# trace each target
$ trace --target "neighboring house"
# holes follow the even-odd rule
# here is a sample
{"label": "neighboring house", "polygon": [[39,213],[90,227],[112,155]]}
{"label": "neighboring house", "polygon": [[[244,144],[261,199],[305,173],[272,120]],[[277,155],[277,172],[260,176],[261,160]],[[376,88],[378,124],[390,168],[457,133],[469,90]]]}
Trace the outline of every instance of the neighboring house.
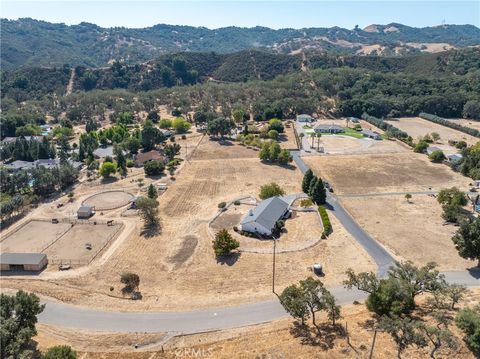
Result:
{"label": "neighboring house", "polygon": [[272,197],[261,202],[244,217],[241,223],[241,230],[247,232],[254,233],[266,236],[270,236],[275,228],[278,221],[286,217],[289,213],[289,204],[280,197]]}
{"label": "neighboring house", "polygon": [[95,212],[95,208],[94,206],[82,205],[77,211],[77,218],[80,219],[87,219],[91,217]]}
{"label": "neighboring house", "polygon": [[453,164],[457,164],[458,163],[463,159],[463,155],[461,154],[451,154],[447,156],[448,161]]}
{"label": "neighboring house", "polygon": [[314,120],[311,115],[305,114],[300,114],[302,115],[297,115],[296,120],[299,122],[313,122]]}
{"label": "neighboring house", "polygon": [[338,125],[331,124],[333,125],[316,125],[318,126],[314,127],[314,131],[317,133],[330,133],[332,134],[341,133],[345,132],[344,128]]}
{"label": "neighboring house", "polygon": [[135,165],[138,167],[142,167],[146,162],[154,160],[163,162],[164,164],[166,161],[166,157],[162,155],[159,151],[155,150],[150,150],[152,151],[138,153],[136,156],[135,161]]}
{"label": "neighboring house", "polygon": [[432,155],[431,154],[436,151],[441,151],[443,150],[439,148],[434,146],[430,146],[432,147],[428,147],[426,151],[428,155]]}
{"label": "neighboring house", "polygon": [[114,155],[113,152],[113,146],[109,146],[105,147],[100,147],[93,151],[93,154],[95,158],[103,159],[107,157],[112,157],[112,159]]}
{"label": "neighboring house", "polygon": [[[57,159],[40,159],[32,162],[26,161],[17,160],[3,166],[9,171],[12,172],[23,170],[30,170],[39,167],[44,167],[50,169],[60,166],[60,161],[57,157]],[[70,160],[66,160],[76,169],[80,169],[84,164],[81,162]]]}
{"label": "neighboring house", "polygon": [[44,136],[19,136],[21,137],[6,137],[1,141],[3,145],[4,144],[15,143],[17,139],[19,139],[22,137],[26,140],[29,141],[33,140],[36,141],[42,141]]}
{"label": "neighboring house", "polygon": [[42,253],[2,253],[0,256],[0,265],[2,271],[33,271],[37,272],[42,270],[46,266],[48,262],[46,254]]}
{"label": "neighboring house", "polygon": [[367,137],[375,140],[379,140],[381,139],[381,135],[376,132],[373,131],[368,129],[365,129],[360,132],[362,133],[364,137]]}

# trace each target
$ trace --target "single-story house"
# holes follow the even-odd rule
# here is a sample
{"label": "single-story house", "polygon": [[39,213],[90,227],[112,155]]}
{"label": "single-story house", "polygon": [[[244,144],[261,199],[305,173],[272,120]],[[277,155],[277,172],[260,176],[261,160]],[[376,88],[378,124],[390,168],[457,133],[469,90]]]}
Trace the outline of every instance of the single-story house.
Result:
{"label": "single-story house", "polygon": [[461,154],[451,154],[447,156],[448,161],[453,164],[459,163],[463,158],[463,155]]}
{"label": "single-story house", "polygon": [[342,126],[332,124],[330,125],[318,125],[314,127],[314,131],[317,133],[329,133],[333,134],[346,132]]}
{"label": "single-story house", "polygon": [[135,165],[138,167],[142,167],[145,163],[146,162],[154,160],[163,162],[164,164],[166,161],[166,157],[156,150],[150,150],[152,151],[145,152],[141,152],[136,155],[135,161]]}
{"label": "single-story house", "polygon": [[442,151],[442,149],[434,146],[431,146],[427,148],[426,151],[428,155],[431,155],[433,152],[438,151]]}
{"label": "single-story house", "polygon": [[77,218],[80,219],[87,219],[91,217],[95,212],[95,206],[83,205],[77,210]]}
{"label": "single-story house", "polygon": [[165,137],[166,136],[168,138],[172,136],[173,135],[175,134],[170,130],[166,129],[160,129],[160,133],[161,131]]}
{"label": "single-story house", "polygon": [[[17,160],[3,166],[9,171],[14,172],[22,170],[30,170],[41,166],[50,169],[60,166],[60,159],[40,159],[32,162],[26,161]],[[70,160],[66,160],[76,169],[80,169],[84,164],[81,162]]]}
{"label": "single-story house", "polygon": [[46,266],[48,262],[46,254],[42,253],[2,253],[0,256],[0,265],[2,271],[33,271],[37,272],[42,270]]}
{"label": "single-story house", "polygon": [[376,140],[380,140],[381,138],[380,134],[377,133],[377,132],[367,129],[365,129],[360,132],[362,133],[364,137],[367,137]]}
{"label": "single-story house", "polygon": [[19,139],[22,137],[26,140],[29,141],[33,141],[31,140],[38,141],[42,141],[44,136],[20,136],[18,137],[5,137],[2,141],[1,140],[2,144],[15,143],[17,139]]}
{"label": "single-story house", "polygon": [[314,121],[313,117],[307,114],[299,114],[301,115],[297,115],[296,120],[299,122],[312,122]]}
{"label": "single-story house", "polygon": [[268,236],[272,235],[272,232],[275,228],[278,221],[286,217],[289,213],[289,204],[280,197],[271,197],[261,202],[253,209],[251,209],[241,222],[241,230],[247,232]]}
{"label": "single-story house", "polygon": [[93,151],[93,154],[95,158],[99,158],[102,159],[108,156],[113,158],[114,154],[113,153],[113,146],[109,146],[105,147],[100,147]]}

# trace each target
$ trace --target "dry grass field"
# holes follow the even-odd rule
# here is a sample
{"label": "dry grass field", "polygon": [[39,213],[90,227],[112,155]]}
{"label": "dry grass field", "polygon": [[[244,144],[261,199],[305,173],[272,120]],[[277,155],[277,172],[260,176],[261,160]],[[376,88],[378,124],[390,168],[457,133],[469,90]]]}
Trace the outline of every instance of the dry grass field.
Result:
{"label": "dry grass field", "polygon": [[457,186],[465,189],[471,181],[442,164],[432,164],[425,155],[408,152],[404,153],[385,154],[351,155],[321,156],[312,156],[304,157],[304,161],[318,174],[329,181],[334,187],[336,194],[367,194],[371,193],[420,191],[439,190],[446,187]]}
{"label": "dry grass field", "polygon": [[[205,138],[191,159],[185,162],[176,179],[159,199],[162,233],[154,237],[141,236],[142,224],[138,219],[135,234],[121,243],[110,259],[100,267],[93,267],[88,275],[76,278],[41,281],[6,280],[4,286],[29,288],[44,294],[73,303],[98,307],[131,310],[179,310],[230,305],[272,298],[271,287],[272,254],[243,253],[222,264],[215,259],[212,247],[212,240],[208,232],[208,222],[218,211],[218,203],[247,195],[258,195],[260,186],[271,181],[277,182],[288,193],[299,193],[301,185],[302,175],[295,167],[289,169],[278,166],[262,164],[257,157],[257,152],[240,146],[222,146]],[[329,285],[339,284],[343,279],[343,274],[348,267],[354,266],[360,270],[374,270],[375,266],[369,257],[341,226],[333,219],[334,232],[328,239],[307,250],[290,253],[282,253],[277,256],[277,290],[311,274],[310,268],[313,263],[322,262],[326,273],[324,280]],[[131,270],[140,276],[143,299],[139,302],[121,299],[120,273]],[[242,152],[246,157],[238,158]]]}
{"label": "dry grass field", "polygon": [[462,140],[466,141],[470,145],[475,144],[479,139],[459,131],[435,123],[416,117],[411,118],[401,118],[396,121],[386,121],[398,128],[406,132],[416,140],[418,137],[422,137],[428,133],[437,132],[441,138],[439,142],[445,144],[450,140],[458,141]]}
{"label": "dry grass field", "polygon": [[[332,332],[331,341],[324,339],[323,344],[329,343],[328,347],[304,343],[301,337],[297,337],[290,331],[293,327],[291,319],[284,319],[270,323],[247,327],[199,334],[174,337],[167,341],[164,333],[151,334],[141,333],[122,334],[91,332],[37,325],[38,335],[33,339],[38,343],[37,348],[42,351],[52,346],[66,344],[71,345],[83,359],[167,359],[183,357],[240,358],[293,358],[297,359],[324,358],[368,358],[373,338],[373,331],[363,324],[372,317],[363,304],[342,306],[342,318],[339,323],[344,326],[348,323],[351,347],[344,336]],[[373,358],[388,359],[396,357],[396,350],[394,342],[388,334],[378,332],[374,352]],[[453,352],[442,348],[435,357],[442,358],[474,359],[474,355],[466,348],[462,340],[462,334],[452,324],[450,328],[454,333],[459,345]],[[429,348],[418,349],[412,346],[404,352],[402,357],[416,359],[426,358],[429,354]],[[480,290],[472,289],[460,306],[471,306],[480,301]],[[325,315],[319,314],[319,322],[326,322]],[[139,349],[134,349],[133,344],[139,344]]]}
{"label": "dry grass field", "polygon": [[475,265],[475,262],[462,259],[458,254],[451,239],[457,228],[452,225],[441,225],[444,221],[441,217],[442,210],[436,199],[427,195],[414,195],[409,204],[403,196],[370,197],[354,198],[345,198],[340,201],[361,226],[374,238],[380,242],[396,256],[406,260],[410,260],[419,265],[423,265],[430,261],[438,262],[440,270],[464,270]]}

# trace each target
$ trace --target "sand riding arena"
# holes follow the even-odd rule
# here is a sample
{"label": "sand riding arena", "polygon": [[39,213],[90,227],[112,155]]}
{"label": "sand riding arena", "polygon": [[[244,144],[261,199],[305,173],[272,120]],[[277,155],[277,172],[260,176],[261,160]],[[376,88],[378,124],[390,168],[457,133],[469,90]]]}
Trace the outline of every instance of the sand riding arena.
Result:
{"label": "sand riding arena", "polygon": [[83,201],[81,205],[88,206],[95,206],[96,211],[117,209],[126,205],[131,202],[134,197],[131,193],[120,190],[113,190],[111,191],[106,191],[97,193],[90,196]]}

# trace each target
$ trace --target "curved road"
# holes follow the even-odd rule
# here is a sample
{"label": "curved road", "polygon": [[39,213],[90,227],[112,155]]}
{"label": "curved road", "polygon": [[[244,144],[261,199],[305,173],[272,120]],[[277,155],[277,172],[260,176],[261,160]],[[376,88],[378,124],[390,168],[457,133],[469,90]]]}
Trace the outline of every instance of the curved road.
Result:
{"label": "curved road", "polygon": [[[185,334],[238,327],[262,323],[286,317],[287,315],[277,299],[268,301],[258,302],[241,306],[183,312],[123,312],[103,311],[79,307],[46,300],[42,301],[47,304],[44,312],[39,315],[39,322],[51,325],[99,331],[128,332],[158,332],[185,333]],[[378,266],[378,275],[384,276],[393,259],[388,252],[365,232],[344,209],[334,196],[328,194],[327,205],[342,224],[375,261]],[[462,284],[469,286],[480,286],[480,271],[466,271],[462,272],[447,272],[443,273],[448,282]],[[342,286],[330,288],[340,304],[346,304],[356,300],[362,300],[366,297],[365,293],[355,290],[348,291]],[[293,159],[303,174],[309,169],[299,155],[299,151],[292,151]]]}

